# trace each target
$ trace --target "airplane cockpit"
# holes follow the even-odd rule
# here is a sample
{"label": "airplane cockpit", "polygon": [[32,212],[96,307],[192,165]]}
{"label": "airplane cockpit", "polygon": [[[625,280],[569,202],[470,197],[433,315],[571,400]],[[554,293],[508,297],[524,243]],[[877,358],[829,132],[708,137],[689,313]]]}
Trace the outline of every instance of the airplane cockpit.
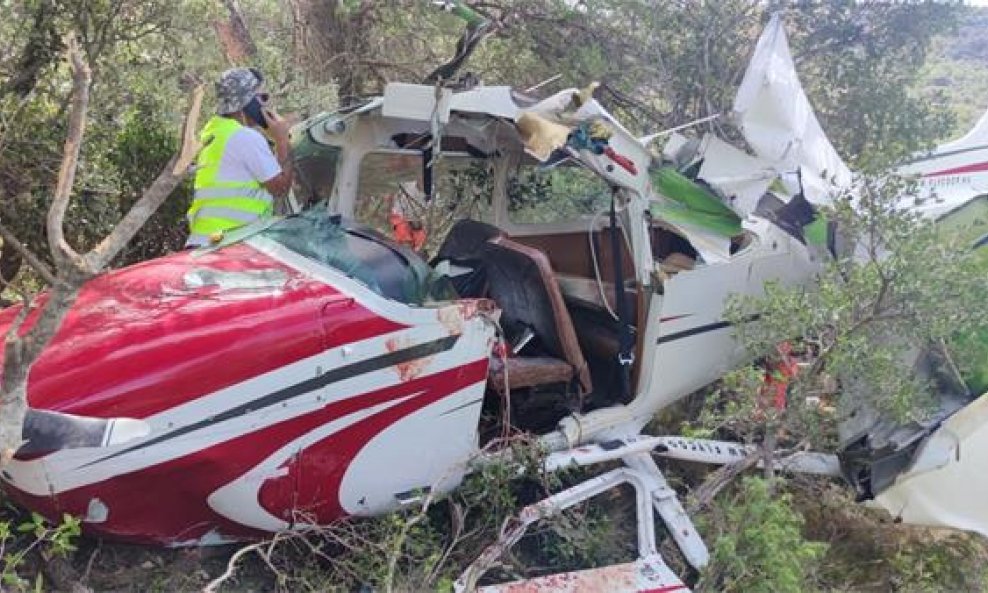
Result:
{"label": "airplane cockpit", "polygon": [[[697,363],[706,348],[732,355],[729,332],[718,332],[723,299],[729,291],[746,292],[762,275],[799,275],[804,262],[788,262],[794,255],[777,240],[759,249],[761,230],[743,227],[737,215],[673,169],[654,166],[652,155],[596,102],[575,91],[563,92],[540,102],[521,97],[507,87],[482,87],[460,92],[417,85],[392,84],[382,96],[352,108],[316,116],[295,129],[296,198],[304,204],[320,204],[352,225],[386,238],[429,289],[417,291],[426,307],[430,298],[489,299],[497,306],[503,349],[491,359],[488,393],[512,395],[513,424],[538,432],[549,429],[567,414],[629,403],[642,394],[665,398],[706,381],[721,369],[702,369]],[[681,365],[675,358],[694,356],[685,374],[653,364],[659,350],[676,340],[675,356],[665,356],[668,365]],[[705,201],[702,205],[672,203],[658,192],[685,187]],[[696,221],[714,220],[713,231],[686,233]],[[772,267],[767,259],[777,259],[786,265]]]}

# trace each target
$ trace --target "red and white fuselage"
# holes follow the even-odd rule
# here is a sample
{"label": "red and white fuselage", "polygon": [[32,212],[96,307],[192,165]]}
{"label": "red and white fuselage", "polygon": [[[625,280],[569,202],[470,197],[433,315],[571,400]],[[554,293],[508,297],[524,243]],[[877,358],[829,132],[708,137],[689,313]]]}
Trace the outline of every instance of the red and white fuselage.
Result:
{"label": "red and white fuselage", "polygon": [[[29,384],[30,407],[82,417],[134,419],[118,424],[127,434],[106,435],[106,446],[69,448],[20,455],[3,470],[9,494],[24,505],[54,518],[66,513],[83,518],[90,531],[135,541],[179,545],[240,539],[306,523],[326,523],[348,515],[379,513],[399,506],[403,495],[421,488],[448,489],[458,484],[477,445],[477,429],[494,329],[481,313],[483,301],[459,301],[438,307],[412,307],[384,298],[338,271],[301,256],[262,236],[206,254],[184,252],[110,273],[87,283],[56,337],[33,368]],[[0,325],[8,325],[17,311],[0,312]]]}

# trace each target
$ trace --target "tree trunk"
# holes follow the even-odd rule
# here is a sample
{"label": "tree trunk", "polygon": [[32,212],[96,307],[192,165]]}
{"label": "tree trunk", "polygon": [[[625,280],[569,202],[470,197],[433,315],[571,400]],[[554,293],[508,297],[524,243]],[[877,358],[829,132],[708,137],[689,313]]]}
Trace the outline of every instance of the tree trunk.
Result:
{"label": "tree trunk", "polygon": [[257,47],[251,36],[241,9],[237,0],[223,0],[229,14],[227,20],[217,20],[213,24],[224,53],[228,61],[232,66],[245,65],[255,60],[258,52]]}
{"label": "tree trunk", "polygon": [[75,279],[73,283],[60,282],[51,288],[38,318],[25,336],[19,338],[19,327],[28,315],[23,311],[6,337],[2,382],[0,390],[0,452],[4,460],[8,459],[23,441],[21,431],[28,408],[27,397],[27,384],[32,365],[57,332],[77,295],[82,279]]}
{"label": "tree trunk", "polygon": [[363,94],[366,70],[363,64],[369,59],[368,29],[374,15],[375,3],[364,0],[357,7],[343,8],[338,0],[289,0],[293,18],[293,62],[307,83],[318,85],[333,81],[337,83],[341,105]]}

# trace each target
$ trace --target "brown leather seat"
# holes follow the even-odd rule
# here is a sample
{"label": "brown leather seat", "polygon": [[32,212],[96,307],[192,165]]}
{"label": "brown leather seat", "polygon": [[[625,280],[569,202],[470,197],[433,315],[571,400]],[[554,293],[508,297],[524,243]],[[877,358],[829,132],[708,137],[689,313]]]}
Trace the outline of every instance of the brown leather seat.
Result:
{"label": "brown leather seat", "polygon": [[[490,240],[481,246],[481,256],[489,284],[489,295],[503,311],[504,324],[528,327],[534,332],[537,352],[530,356],[520,355],[506,358],[508,389],[575,381],[580,396],[592,390],[589,369],[580,347],[571,317],[566,307],[547,257],[543,252],[500,236]],[[504,362],[494,361],[489,374],[489,385],[498,390],[504,390]]]}

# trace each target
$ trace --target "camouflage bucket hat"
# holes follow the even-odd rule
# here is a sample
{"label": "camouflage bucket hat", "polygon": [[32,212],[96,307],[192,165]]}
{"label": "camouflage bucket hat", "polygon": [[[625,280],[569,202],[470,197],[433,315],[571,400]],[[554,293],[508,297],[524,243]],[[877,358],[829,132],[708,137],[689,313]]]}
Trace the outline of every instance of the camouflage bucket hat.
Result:
{"label": "camouflage bucket hat", "polygon": [[217,113],[222,115],[236,112],[246,106],[254,96],[262,81],[250,68],[234,68],[225,71],[221,74],[215,85],[217,100]]}

